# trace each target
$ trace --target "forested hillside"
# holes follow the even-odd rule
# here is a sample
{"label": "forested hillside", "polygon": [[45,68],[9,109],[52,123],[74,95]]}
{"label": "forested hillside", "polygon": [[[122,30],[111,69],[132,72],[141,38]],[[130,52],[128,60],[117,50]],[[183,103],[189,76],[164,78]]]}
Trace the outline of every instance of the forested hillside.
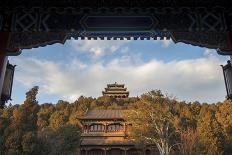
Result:
{"label": "forested hillside", "polygon": [[118,100],[107,97],[94,98],[81,96],[75,102],[71,103],[66,101],[60,100],[55,104],[47,103],[38,103],[36,96],[38,93],[38,87],[34,87],[27,92],[25,102],[19,105],[8,106],[0,110],[0,155],[68,155],[77,154],[77,150],[80,142],[80,124],[77,118],[90,109],[123,109],[128,110],[125,114],[125,120],[132,124],[129,137],[135,139],[141,148],[147,144],[154,144],[162,150],[169,150],[173,153],[187,155],[216,155],[221,154],[230,155],[232,151],[232,102],[226,99],[223,103],[211,104],[195,102],[192,103],[180,102],[175,99],[164,95],[159,91],[153,91],[145,93],[138,97],[134,97],[123,100]]}

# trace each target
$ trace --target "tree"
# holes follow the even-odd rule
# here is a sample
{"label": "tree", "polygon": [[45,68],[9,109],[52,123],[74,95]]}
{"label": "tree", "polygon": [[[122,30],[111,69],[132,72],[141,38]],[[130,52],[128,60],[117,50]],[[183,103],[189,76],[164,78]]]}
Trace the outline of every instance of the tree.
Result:
{"label": "tree", "polygon": [[49,126],[49,119],[54,111],[55,111],[55,107],[51,104],[46,103],[46,104],[41,105],[40,107],[40,111],[37,113],[38,117],[37,123],[38,129],[39,131],[44,129]]}
{"label": "tree", "polygon": [[[59,145],[55,146],[56,148],[56,154],[66,155],[70,155],[73,154],[73,155],[77,153],[78,145],[79,147],[80,135],[80,129],[78,127],[71,125],[66,125],[60,128],[56,131],[56,135],[57,135],[55,139],[56,144],[58,144]],[[58,152],[59,150],[59,154]],[[53,144],[54,146],[54,143]]]}
{"label": "tree", "polygon": [[222,103],[221,104],[217,104],[218,106],[218,110],[215,115],[217,120],[220,124],[222,127],[225,139],[224,144],[225,149],[224,150],[225,154],[230,154],[232,151],[232,104],[231,100],[226,100]]}
{"label": "tree", "polygon": [[189,128],[185,129],[179,129],[178,131],[180,134],[181,139],[180,143],[181,141],[180,149],[182,154],[185,155],[197,155],[196,150],[196,149],[198,142],[198,135],[197,130],[196,130],[192,128]]}
{"label": "tree", "polygon": [[38,93],[38,87],[34,87],[26,93],[26,98],[23,104],[10,106],[0,109],[0,154],[5,155],[60,155],[69,155],[76,154],[80,141],[80,124],[78,117],[82,116],[88,109],[125,109],[125,119],[129,125],[128,130],[128,136],[137,142],[140,148],[144,148],[148,145],[156,149],[152,151],[159,151],[160,154],[167,155],[171,152],[176,154],[191,155],[206,155],[231,154],[232,150],[232,104],[231,100],[225,100],[223,103],[211,104],[195,102],[191,103],[181,102],[175,100],[162,94],[161,90],[155,90],[144,94],[139,97],[129,98],[125,100],[116,100],[111,98],[105,97],[94,98],[81,96],[73,104],[66,101],[60,100],[55,104],[51,104],[47,103],[39,105],[36,96]]}
{"label": "tree", "polygon": [[51,128],[47,128],[44,130],[39,134],[39,138],[43,141],[43,145],[44,144],[42,148],[43,152],[43,154],[56,155],[75,155],[77,152],[80,142],[80,130],[78,127],[71,125],[65,125],[55,130]]}
{"label": "tree", "polygon": [[[39,87],[35,86],[26,93],[26,99],[22,105],[18,107],[16,107],[13,111],[13,116],[8,128],[7,129],[4,133],[5,144],[4,149],[5,147],[5,152],[9,152],[19,154],[31,154],[31,152],[26,149],[26,143],[23,143],[24,138],[28,137],[26,133],[32,133],[29,135],[36,135],[37,129],[37,114],[39,110],[39,106],[37,101],[36,98],[37,93],[38,95],[38,91]],[[38,145],[35,139],[34,143],[29,144],[31,145]],[[36,139],[36,136],[32,137]]]}
{"label": "tree", "polygon": [[53,128],[53,129],[57,129],[65,125],[68,121],[68,117],[64,115],[64,113],[60,111],[57,111],[53,113],[49,119],[49,126]]}
{"label": "tree", "polygon": [[160,155],[169,155],[172,149],[175,145],[179,145],[179,143],[175,142],[173,138],[174,134],[175,136],[175,131],[172,125],[171,121],[172,117],[171,108],[171,100],[170,100],[162,95],[160,91],[152,91],[148,93],[141,96],[141,100],[131,106],[132,110],[128,111],[126,115],[125,114],[125,119],[133,125],[131,129],[130,134],[131,138],[135,139],[139,142],[141,143],[152,144],[150,145],[155,144],[157,147],[159,151]]}
{"label": "tree", "polygon": [[199,134],[199,141],[200,145],[198,147],[201,154],[208,155],[215,155],[222,154],[223,152],[223,142],[224,140],[223,133],[222,129],[220,125],[217,121],[215,117],[214,111],[213,111],[205,106],[205,107],[202,108],[200,113],[199,118],[197,125],[197,131]]}
{"label": "tree", "polygon": [[115,98],[112,98],[108,96],[102,96],[98,98],[97,97],[96,104],[98,106],[102,106],[106,107],[110,106],[114,103],[116,103],[116,102]]}
{"label": "tree", "polygon": [[29,155],[33,154],[34,155],[39,155],[40,153],[40,148],[39,141],[37,137],[37,133],[35,132],[27,132],[23,135],[21,145],[22,145],[23,153]]}

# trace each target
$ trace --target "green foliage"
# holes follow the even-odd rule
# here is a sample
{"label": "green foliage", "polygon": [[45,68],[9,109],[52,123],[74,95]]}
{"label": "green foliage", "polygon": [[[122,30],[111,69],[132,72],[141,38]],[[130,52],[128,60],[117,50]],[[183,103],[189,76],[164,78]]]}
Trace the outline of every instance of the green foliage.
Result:
{"label": "green foliage", "polygon": [[39,133],[39,138],[42,142],[43,144],[42,148],[43,152],[42,154],[61,155],[72,155],[77,154],[77,150],[80,142],[80,128],[77,127],[73,125],[65,125],[57,129],[47,128]]}
{"label": "green foliage", "polygon": [[139,97],[134,97],[121,100],[103,96],[98,98],[80,96],[75,102],[71,103],[66,101],[60,100],[55,104],[48,103],[38,104],[36,97],[38,93],[39,87],[35,86],[26,93],[26,98],[23,104],[19,105],[10,106],[0,110],[0,155],[69,155],[76,154],[80,143],[80,132],[81,125],[78,119],[81,116],[88,110],[97,109],[121,109],[126,110],[125,115],[126,122],[133,125],[128,127],[128,137],[136,140],[141,148],[148,143],[159,144],[161,149],[166,150],[162,154],[168,155],[168,148],[172,153],[183,155],[215,155],[220,154],[229,155],[232,151],[232,101],[227,100],[222,103],[212,104],[194,102],[192,103],[180,102],[175,99],[162,94],[161,90],[156,90],[143,94]]}

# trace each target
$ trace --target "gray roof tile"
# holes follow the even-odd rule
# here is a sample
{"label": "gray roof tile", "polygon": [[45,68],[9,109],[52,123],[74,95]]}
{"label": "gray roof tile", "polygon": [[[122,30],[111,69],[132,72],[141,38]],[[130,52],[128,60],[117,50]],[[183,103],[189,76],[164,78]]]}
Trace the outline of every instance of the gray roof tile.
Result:
{"label": "gray roof tile", "polygon": [[80,117],[80,119],[123,119],[123,110],[90,110],[86,112],[84,116]]}

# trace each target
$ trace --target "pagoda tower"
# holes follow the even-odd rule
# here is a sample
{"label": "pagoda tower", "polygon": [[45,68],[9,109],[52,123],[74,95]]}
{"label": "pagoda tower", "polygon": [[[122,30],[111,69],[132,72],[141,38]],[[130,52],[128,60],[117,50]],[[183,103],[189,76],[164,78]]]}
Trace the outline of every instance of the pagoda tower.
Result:
{"label": "pagoda tower", "polygon": [[105,88],[105,91],[102,91],[103,96],[107,96],[120,99],[121,98],[128,98],[129,94],[129,91],[126,90],[128,89],[123,87],[126,85],[122,84],[118,84],[116,81],[114,84],[107,84],[107,88]]}

